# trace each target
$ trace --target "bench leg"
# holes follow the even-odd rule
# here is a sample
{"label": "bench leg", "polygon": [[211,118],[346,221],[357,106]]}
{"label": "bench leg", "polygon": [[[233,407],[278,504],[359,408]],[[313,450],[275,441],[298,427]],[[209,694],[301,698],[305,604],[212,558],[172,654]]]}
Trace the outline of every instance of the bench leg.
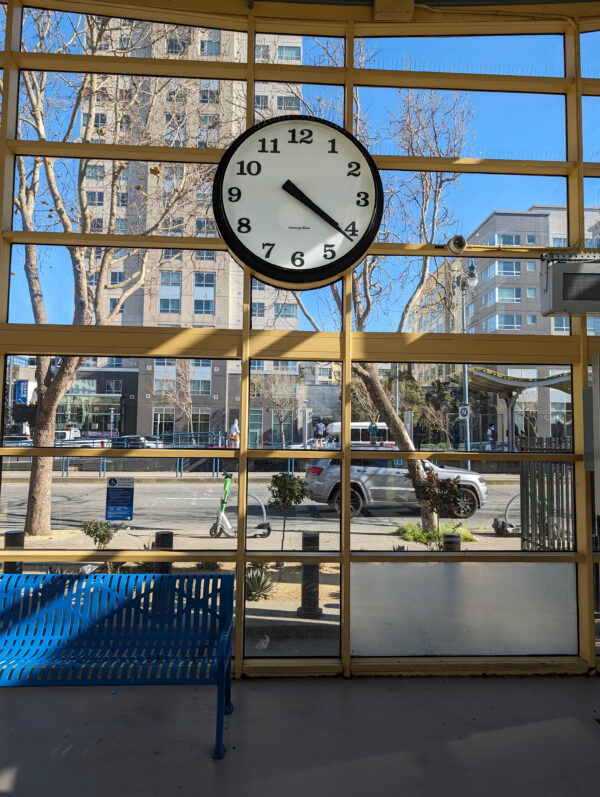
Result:
{"label": "bench leg", "polygon": [[231,663],[230,661],[226,669],[225,680],[226,678],[225,699],[225,714],[231,714],[233,711],[233,705],[231,701]]}
{"label": "bench leg", "polygon": [[217,696],[217,707],[216,730],[215,743],[213,751],[213,758],[218,759],[223,758],[225,751],[223,740],[225,704],[226,682],[226,677],[224,674],[219,678]]}

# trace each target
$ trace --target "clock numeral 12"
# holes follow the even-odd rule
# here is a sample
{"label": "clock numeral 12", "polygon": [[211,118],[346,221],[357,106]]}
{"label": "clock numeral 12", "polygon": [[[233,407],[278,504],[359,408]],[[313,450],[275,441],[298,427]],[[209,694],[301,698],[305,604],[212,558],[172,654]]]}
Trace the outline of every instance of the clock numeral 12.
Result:
{"label": "clock numeral 12", "polygon": [[295,129],[289,129],[290,138],[288,143],[302,143],[311,144],[313,141],[313,132],[309,129],[301,129],[299,132],[300,136],[298,139],[298,131]]}
{"label": "clock numeral 12", "polygon": [[268,139],[264,138],[259,139],[260,147],[258,152],[263,153],[280,153],[278,146],[278,139],[270,139],[271,148],[268,150],[267,144],[267,140]]}
{"label": "clock numeral 12", "polygon": [[275,245],[275,243],[266,243],[262,242],[262,248],[266,250],[265,255],[266,258],[269,258],[273,249]]}
{"label": "clock numeral 12", "polygon": [[238,169],[237,174],[242,176],[249,175],[254,176],[258,175],[261,171],[261,166],[260,162],[256,161],[248,161],[247,163],[244,161],[237,162]]}

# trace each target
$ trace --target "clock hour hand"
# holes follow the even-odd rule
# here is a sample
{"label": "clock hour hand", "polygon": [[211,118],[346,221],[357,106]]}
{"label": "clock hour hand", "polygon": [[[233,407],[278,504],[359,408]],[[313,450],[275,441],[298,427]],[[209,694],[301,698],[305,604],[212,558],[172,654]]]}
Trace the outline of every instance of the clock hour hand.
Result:
{"label": "clock hour hand", "polygon": [[317,205],[300,189],[289,179],[283,184],[282,188],[288,193],[311,210],[322,219],[349,240],[352,241],[351,236],[345,232],[337,222],[328,214]]}

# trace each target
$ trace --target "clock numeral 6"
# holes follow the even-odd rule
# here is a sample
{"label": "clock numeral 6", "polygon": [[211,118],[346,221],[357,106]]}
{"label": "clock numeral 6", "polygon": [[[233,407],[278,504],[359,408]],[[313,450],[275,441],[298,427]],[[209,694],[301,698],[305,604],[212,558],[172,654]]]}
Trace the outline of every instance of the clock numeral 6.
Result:
{"label": "clock numeral 6", "polygon": [[236,165],[238,166],[237,174],[242,176],[249,175],[254,176],[258,175],[261,171],[261,166],[260,162],[256,161],[238,161]]}
{"label": "clock numeral 6", "polygon": [[347,176],[360,177],[360,163],[356,162],[348,162],[348,169]]}
{"label": "clock numeral 6", "polygon": [[247,233],[251,231],[250,219],[243,217],[238,220],[238,224],[237,231],[241,233]]}
{"label": "clock numeral 6", "polygon": [[369,194],[366,192],[357,192],[357,198],[356,205],[362,207],[369,206]]}
{"label": "clock numeral 6", "polygon": [[331,244],[325,244],[324,246],[324,250],[323,255],[326,260],[331,260],[335,258],[335,253],[334,246]]}
{"label": "clock numeral 6", "polygon": [[293,253],[291,257],[291,261],[292,265],[296,267],[300,267],[304,265],[304,252],[298,251]]}
{"label": "clock numeral 6", "polygon": [[262,248],[266,250],[265,255],[266,258],[269,258],[273,249],[275,245],[275,243],[266,243],[262,242]]}
{"label": "clock numeral 6", "polygon": [[230,187],[228,190],[228,198],[230,202],[238,202],[241,197],[241,190],[236,187]]}

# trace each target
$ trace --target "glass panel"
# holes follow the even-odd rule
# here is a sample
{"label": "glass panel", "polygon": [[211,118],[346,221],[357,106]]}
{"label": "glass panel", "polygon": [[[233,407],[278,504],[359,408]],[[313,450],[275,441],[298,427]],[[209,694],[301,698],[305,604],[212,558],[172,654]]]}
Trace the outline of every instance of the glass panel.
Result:
{"label": "glass panel", "polygon": [[[355,109],[355,131],[371,151],[380,154],[397,154],[419,156],[506,158],[510,159],[565,160],[565,101],[563,96],[555,95],[468,91],[458,92],[428,89],[404,89],[372,87],[358,87]],[[552,119],[552,124],[539,125],[540,118]]]}
{"label": "glass panel", "polygon": [[[339,435],[331,440],[327,433],[328,426],[339,424],[341,417],[341,363],[328,361],[312,362],[302,362],[287,360],[250,360],[250,411],[255,413],[255,428],[248,445],[253,448],[316,449],[325,448],[340,449]],[[260,432],[257,427],[259,410],[262,414]],[[259,312],[258,308],[253,308],[253,312]]]}
{"label": "glass panel", "polygon": [[6,6],[3,2],[0,6],[0,48],[3,49],[5,48],[6,18]]}
{"label": "glass panel", "polygon": [[340,565],[326,563],[304,564],[250,563],[246,569],[245,644],[245,657],[321,657],[340,656]]}
{"label": "glass panel", "polygon": [[398,171],[386,170],[381,172],[385,195],[385,210],[378,240],[394,242],[427,243],[445,243],[455,235],[462,235],[472,245],[509,246],[550,246],[554,248],[567,245],[566,179],[532,176]]}
{"label": "glass panel", "polygon": [[[241,365],[237,360],[113,357],[79,357],[69,356],[46,358],[8,355],[5,375],[6,393],[4,445],[111,448],[231,448],[230,428],[235,418],[239,418]],[[36,367],[40,368],[40,378],[44,378],[46,365],[48,369],[46,384],[65,391],[57,405],[49,396],[39,407]],[[53,420],[49,423],[43,420],[48,414]]]}
{"label": "glass panel", "polygon": [[[326,459],[306,460],[288,460],[250,459],[248,467],[248,510],[246,546],[248,551],[266,550],[297,551],[331,551],[340,549],[340,535],[339,506],[339,499],[332,498],[329,505],[314,501],[308,494],[308,481],[318,479],[331,468],[339,470],[339,461]],[[339,475],[337,489],[339,494]]]}
{"label": "glass panel", "polygon": [[600,123],[600,97],[584,96],[582,99],[582,117],[584,161],[600,161],[600,148],[597,133]]}
{"label": "glass panel", "polygon": [[245,82],[229,80],[201,80],[138,76],[21,71],[20,80],[18,136],[25,139],[135,145],[182,147],[227,147],[245,128]]}
{"label": "glass panel", "polygon": [[295,113],[315,116],[329,120],[343,127],[343,87],[337,86],[297,83],[269,82],[257,82],[255,86],[254,103],[254,123],[275,117]]}
{"label": "glass panel", "polygon": [[594,31],[581,34],[580,39],[581,67],[582,77],[593,78],[600,78],[600,31]]}
{"label": "glass panel", "polygon": [[[32,209],[17,207],[13,219],[14,229],[28,228],[43,231],[109,233],[122,234],[218,237],[212,210],[212,185],[215,167],[207,164],[191,164],[113,161],[104,160],[43,158],[43,164],[35,163],[33,158],[17,157],[16,197],[20,190],[34,186],[31,196]],[[53,192],[47,185],[45,170],[54,176]]]}
{"label": "glass panel", "polygon": [[[136,249],[93,247],[28,247],[16,244],[12,249],[9,314],[9,321],[15,323],[81,324],[87,320],[87,313],[99,324],[138,326],[242,328],[243,271],[226,252],[210,250],[154,249]],[[85,306],[75,315],[76,285],[86,298]],[[167,277],[173,284],[166,285]],[[35,283],[28,282],[33,275]]]}
{"label": "glass panel", "polygon": [[[537,451],[573,451],[571,367],[567,366],[529,365],[525,367],[508,365],[354,363],[352,391],[352,444],[355,449],[394,445],[394,436],[384,421],[386,400],[391,404],[400,423],[399,450]],[[468,428],[461,409],[468,404],[469,413]],[[377,425],[376,433],[369,428]]]}
{"label": "glass panel", "polygon": [[[26,527],[26,511],[32,514],[25,540],[25,548],[45,549],[60,548],[94,550],[94,533],[107,533],[110,538],[106,547],[132,549],[149,549],[160,531],[174,532],[173,548],[177,549],[232,550],[236,548],[237,510],[237,490],[232,490],[227,502],[224,521],[220,513],[225,481],[219,474],[223,469],[231,473],[238,470],[234,459],[208,458],[189,459],[167,458],[103,458],[75,457],[35,458],[23,457],[3,457],[0,527],[3,531],[23,531]],[[51,479],[47,489],[51,497],[41,510],[36,511],[33,505],[46,476]],[[83,525],[92,521],[104,523],[108,515],[108,527],[96,529]],[[217,537],[211,531],[219,521],[223,532]],[[114,478],[127,480],[112,484]],[[46,517],[46,506],[51,510]]]}
{"label": "glass panel", "polygon": [[564,76],[563,36],[537,35],[516,35],[512,36],[462,36],[384,37],[356,38],[355,43],[355,63],[357,67],[392,70],[518,75],[528,75],[560,77]]}
{"label": "glass panel", "polygon": [[[541,462],[512,463],[491,461],[447,461],[421,460],[416,473],[411,474],[408,461],[397,457],[388,459],[359,458],[354,454],[351,467],[352,493],[351,545],[353,550],[386,551],[423,551],[458,550],[475,552],[502,551],[575,551],[573,463]],[[306,477],[310,497],[321,503],[328,500],[328,492],[335,479],[339,480],[339,465],[325,472],[327,479]],[[413,485],[423,478],[428,493],[418,500]],[[427,512],[433,508],[439,517],[430,518]]]}
{"label": "glass panel", "polygon": [[34,52],[62,53],[187,60],[232,61],[245,62],[247,54],[247,34],[243,32],[194,27],[174,24],[115,18],[25,7],[22,34],[22,50]]}
{"label": "glass panel", "polygon": [[356,656],[499,655],[577,655],[577,616],[576,567],[573,563],[412,563],[357,563],[352,565],[351,582],[351,653]]}
{"label": "glass panel", "polygon": [[294,36],[282,34],[275,34],[257,33],[255,37],[255,62],[260,63],[280,63],[278,64],[345,67],[345,39],[339,37],[311,36]]}
{"label": "glass panel", "polygon": [[298,290],[290,291],[270,286],[252,277],[252,306],[255,311],[251,319],[252,329],[298,329],[304,331],[340,331],[342,326],[341,315],[342,282],[312,290]]}

